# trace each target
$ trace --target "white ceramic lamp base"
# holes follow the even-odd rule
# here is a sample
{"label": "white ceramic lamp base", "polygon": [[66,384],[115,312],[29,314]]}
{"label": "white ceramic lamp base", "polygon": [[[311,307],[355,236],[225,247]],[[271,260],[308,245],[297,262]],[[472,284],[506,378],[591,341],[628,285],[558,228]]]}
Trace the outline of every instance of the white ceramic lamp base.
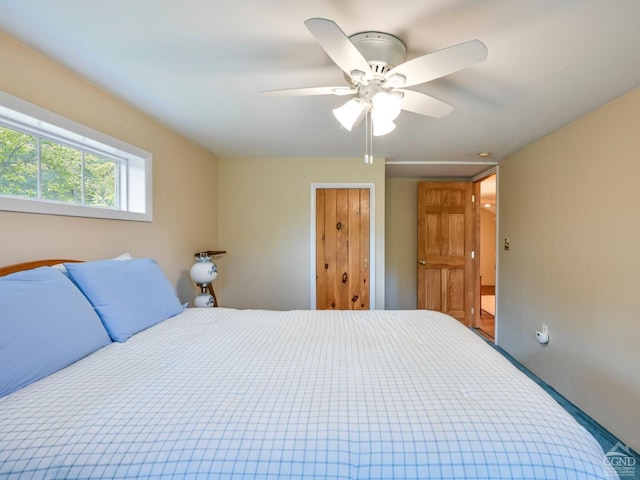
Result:
{"label": "white ceramic lamp base", "polygon": [[195,307],[199,308],[212,307],[214,306],[214,300],[213,296],[208,293],[203,293],[196,296],[193,303]]}

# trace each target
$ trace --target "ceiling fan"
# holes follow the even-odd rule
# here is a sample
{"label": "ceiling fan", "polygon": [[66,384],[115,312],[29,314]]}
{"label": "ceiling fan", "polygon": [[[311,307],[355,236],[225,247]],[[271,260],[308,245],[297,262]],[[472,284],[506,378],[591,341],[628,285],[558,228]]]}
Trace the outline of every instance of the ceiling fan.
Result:
{"label": "ceiling fan", "polygon": [[[402,110],[437,118],[443,117],[452,111],[452,106],[426,94],[405,88],[430,81],[456,72],[486,59],[488,48],[479,40],[472,40],[406,61],[406,46],[400,39],[388,33],[369,31],[347,36],[334,21],[322,18],[309,18],[304,23],[317,42],[329,56],[344,72],[347,85],[337,86],[297,88],[261,92],[266,95],[283,96],[333,95],[354,97],[332,112],[345,129],[350,131],[366,117],[367,123],[367,147],[370,153],[371,136],[382,136],[396,129],[394,121]],[[365,162],[370,163],[367,153]]]}

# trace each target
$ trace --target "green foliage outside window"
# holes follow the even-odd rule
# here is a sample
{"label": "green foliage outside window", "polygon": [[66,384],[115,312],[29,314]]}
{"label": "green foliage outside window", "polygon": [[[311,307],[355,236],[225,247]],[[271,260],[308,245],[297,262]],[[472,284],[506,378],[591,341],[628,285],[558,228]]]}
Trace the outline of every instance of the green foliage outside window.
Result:
{"label": "green foliage outside window", "polygon": [[[98,155],[42,138],[38,141],[36,136],[0,126],[0,194],[26,198],[50,200],[68,203],[116,208],[117,204],[116,197],[118,170],[117,162]],[[40,148],[40,173],[38,169],[38,152]],[[40,197],[38,193],[38,185],[40,181]]]}
{"label": "green foliage outside window", "polygon": [[32,136],[5,128],[0,126],[0,194],[13,195],[31,198],[37,198],[38,186],[37,139]]}

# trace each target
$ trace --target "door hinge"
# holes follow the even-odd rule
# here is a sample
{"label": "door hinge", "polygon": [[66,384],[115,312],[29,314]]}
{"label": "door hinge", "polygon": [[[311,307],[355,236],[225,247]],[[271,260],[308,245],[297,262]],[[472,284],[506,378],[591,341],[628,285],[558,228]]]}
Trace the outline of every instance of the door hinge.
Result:
{"label": "door hinge", "polygon": [[471,258],[474,259],[475,259],[475,251],[471,251]]}
{"label": "door hinge", "polygon": [[472,203],[476,202],[475,201],[475,194],[472,194]]}
{"label": "door hinge", "polygon": [[475,313],[475,308],[473,307],[471,307],[471,315],[474,315]]}

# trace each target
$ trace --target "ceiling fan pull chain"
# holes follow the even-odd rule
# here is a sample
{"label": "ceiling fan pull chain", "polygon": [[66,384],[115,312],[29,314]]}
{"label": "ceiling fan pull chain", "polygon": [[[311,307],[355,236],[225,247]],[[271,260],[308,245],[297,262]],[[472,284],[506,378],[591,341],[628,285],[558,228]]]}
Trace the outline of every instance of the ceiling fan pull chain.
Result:
{"label": "ceiling fan pull chain", "polygon": [[373,127],[371,116],[371,112],[370,110],[366,113],[365,122],[365,147],[364,164],[372,164],[373,162],[372,144],[373,132],[372,133]]}
{"label": "ceiling fan pull chain", "polygon": [[368,114],[369,118],[369,122],[367,131],[368,137],[368,142],[369,160],[369,164],[373,164],[373,124],[371,110],[369,110]]}

